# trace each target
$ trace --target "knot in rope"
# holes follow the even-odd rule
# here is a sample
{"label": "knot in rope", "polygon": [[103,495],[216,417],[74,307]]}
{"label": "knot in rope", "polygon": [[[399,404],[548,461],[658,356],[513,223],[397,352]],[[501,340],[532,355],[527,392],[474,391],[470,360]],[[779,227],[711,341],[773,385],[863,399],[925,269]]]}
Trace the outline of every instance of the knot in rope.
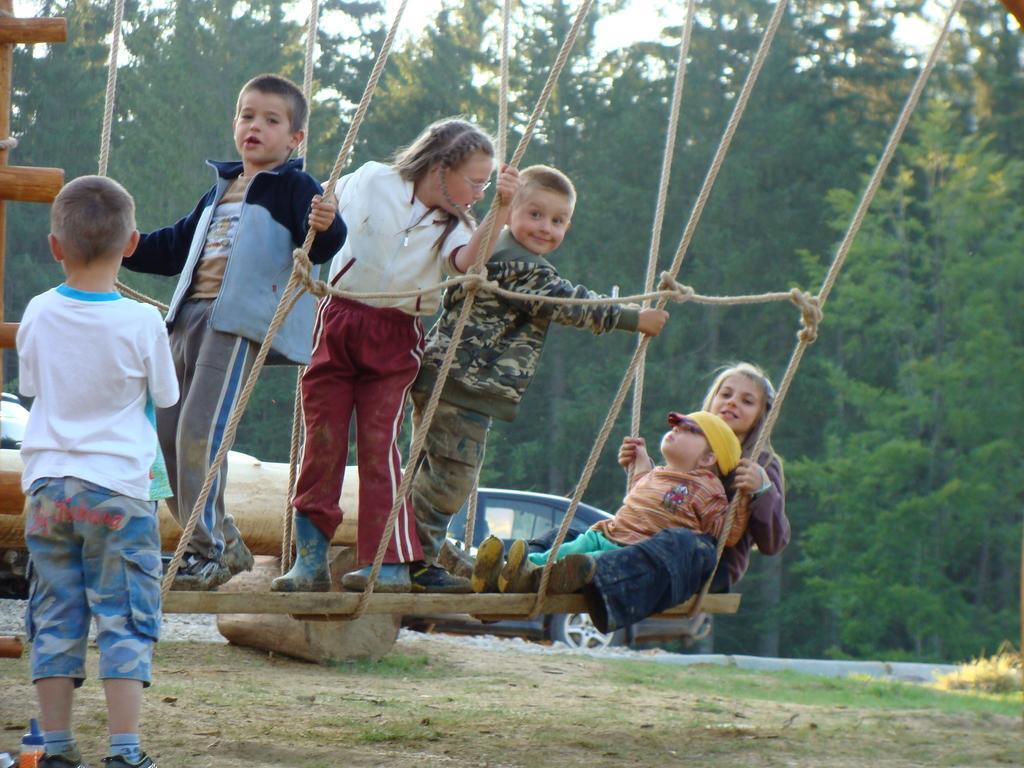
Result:
{"label": "knot in rope", "polygon": [[681,303],[691,300],[696,294],[695,290],[689,286],[678,282],[672,274],[668,271],[661,272],[661,279],[658,287],[659,291],[667,291],[673,294],[670,298],[674,301]]}
{"label": "knot in rope", "polygon": [[15,149],[18,145],[18,140],[13,137],[8,137],[0,140],[0,151],[5,150],[11,150]]}
{"label": "knot in rope", "polygon": [[801,310],[801,329],[797,335],[799,340],[808,344],[813,343],[817,340],[818,327],[823,318],[820,298],[805,291],[795,288],[790,291],[790,301]]}
{"label": "knot in rope", "polygon": [[482,266],[473,265],[464,275],[461,280],[464,288],[467,292],[477,292],[481,290],[493,292],[501,286],[495,281],[487,279],[486,269]]}
{"label": "knot in rope", "polygon": [[319,281],[314,280],[312,277],[313,264],[302,248],[297,248],[293,250],[294,270],[298,273],[303,287],[309,292],[314,295],[323,296],[323,290],[318,288]]}

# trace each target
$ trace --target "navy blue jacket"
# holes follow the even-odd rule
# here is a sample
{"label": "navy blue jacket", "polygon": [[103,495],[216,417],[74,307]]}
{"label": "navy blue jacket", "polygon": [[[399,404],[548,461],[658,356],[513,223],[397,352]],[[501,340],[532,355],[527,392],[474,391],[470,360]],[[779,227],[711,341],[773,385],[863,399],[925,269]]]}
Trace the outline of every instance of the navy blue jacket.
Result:
{"label": "navy blue jacket", "polygon": [[[213,329],[262,343],[292,270],[292,250],[302,245],[308,229],[308,218],[312,196],[323,192],[318,182],[302,170],[302,160],[293,158],[273,170],[257,172],[248,186],[218,297],[214,301],[210,323]],[[207,162],[217,173],[217,180],[191,213],[170,226],[143,235],[135,253],[123,265],[132,271],[171,276],[181,273],[165,319],[172,332],[177,311],[186,298],[202,253],[214,210],[227,188],[243,170],[242,162]],[[273,359],[306,365],[310,359],[315,298],[306,292],[294,306],[272,342]],[[314,264],[326,263],[341,247],[348,232],[339,214],[327,231],[316,236],[309,255]]]}

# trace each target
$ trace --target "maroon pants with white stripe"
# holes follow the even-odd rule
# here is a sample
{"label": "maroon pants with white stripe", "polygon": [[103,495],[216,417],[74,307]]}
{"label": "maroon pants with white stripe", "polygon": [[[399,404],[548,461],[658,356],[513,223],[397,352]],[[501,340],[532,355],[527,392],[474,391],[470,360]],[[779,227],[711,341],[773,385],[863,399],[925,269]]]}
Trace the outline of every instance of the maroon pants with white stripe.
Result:
{"label": "maroon pants with white stripe", "polygon": [[[419,371],[425,337],[420,319],[396,309],[376,308],[354,301],[329,297],[320,304],[315,325],[311,363],[301,380],[302,410],[306,434],[294,505],[298,514],[305,515],[330,540],[343,517],[339,502],[348,452],[350,422],[354,411],[356,419],[356,441],[359,472],[359,506],[357,552],[361,565],[372,562],[401,481],[401,458],[398,445],[407,394]],[[401,509],[383,562],[388,563],[410,562],[423,559],[412,508],[407,499]]]}

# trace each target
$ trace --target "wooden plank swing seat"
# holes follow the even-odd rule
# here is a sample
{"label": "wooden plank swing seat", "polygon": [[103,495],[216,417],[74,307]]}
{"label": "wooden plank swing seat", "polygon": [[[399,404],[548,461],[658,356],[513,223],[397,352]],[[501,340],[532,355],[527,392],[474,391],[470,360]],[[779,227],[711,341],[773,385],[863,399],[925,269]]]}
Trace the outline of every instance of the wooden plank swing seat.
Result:
{"label": "wooden plank swing seat", "polygon": [[[344,620],[353,613],[362,593],[348,592],[299,593],[209,592],[171,591],[163,600],[164,613],[251,614],[288,614],[308,619]],[[367,603],[366,614],[432,615],[441,614],[468,614],[490,618],[520,618],[528,615],[536,602],[536,594],[439,594],[423,593],[381,594],[373,593]],[[588,611],[582,594],[548,595],[545,600],[544,613],[580,613]],[[729,593],[706,595],[701,608],[702,612],[732,614],[738,611],[742,595]],[[678,617],[686,614],[695,602],[695,597],[658,615],[662,617]]]}

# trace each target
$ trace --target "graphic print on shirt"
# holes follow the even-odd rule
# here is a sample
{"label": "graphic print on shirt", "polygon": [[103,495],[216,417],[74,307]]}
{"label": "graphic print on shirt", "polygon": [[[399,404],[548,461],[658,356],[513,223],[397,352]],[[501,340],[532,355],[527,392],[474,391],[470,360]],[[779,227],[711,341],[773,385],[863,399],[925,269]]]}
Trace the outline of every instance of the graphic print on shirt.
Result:
{"label": "graphic print on shirt", "polygon": [[203,253],[203,259],[226,259],[232,243],[239,219],[241,208],[240,203],[230,203],[218,206],[208,230]]}
{"label": "graphic print on shirt", "polygon": [[688,503],[690,494],[689,488],[684,482],[673,487],[665,493],[662,503],[665,510],[670,513],[677,513]]}

